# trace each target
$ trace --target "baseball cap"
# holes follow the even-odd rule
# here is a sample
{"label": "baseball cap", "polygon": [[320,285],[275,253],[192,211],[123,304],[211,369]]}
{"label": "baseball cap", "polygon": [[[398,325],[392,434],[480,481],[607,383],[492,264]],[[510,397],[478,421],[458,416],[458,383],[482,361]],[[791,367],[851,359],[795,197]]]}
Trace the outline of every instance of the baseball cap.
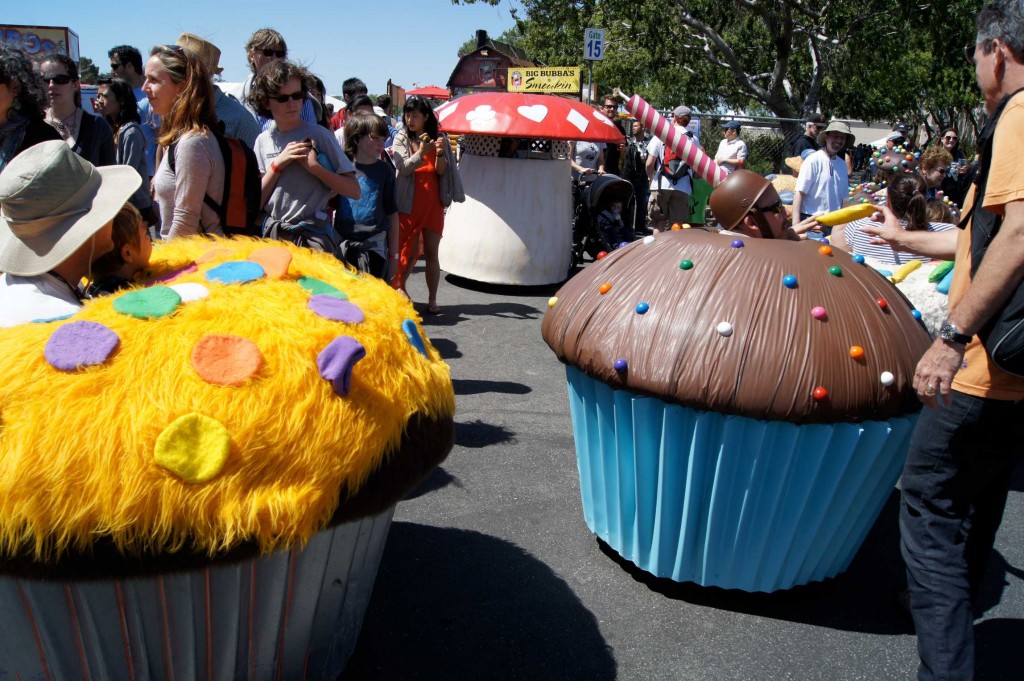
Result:
{"label": "baseball cap", "polygon": [[673,116],[680,117],[691,116],[691,110],[689,107],[682,105],[676,107],[673,111]]}

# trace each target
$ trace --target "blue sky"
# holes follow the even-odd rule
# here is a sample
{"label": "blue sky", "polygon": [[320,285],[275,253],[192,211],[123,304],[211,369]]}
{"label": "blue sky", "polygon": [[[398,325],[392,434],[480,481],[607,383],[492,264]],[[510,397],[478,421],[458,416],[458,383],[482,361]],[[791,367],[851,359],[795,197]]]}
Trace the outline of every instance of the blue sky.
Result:
{"label": "blue sky", "polygon": [[351,76],[363,78],[372,94],[382,93],[389,78],[407,89],[428,84],[445,85],[457,61],[457,49],[482,28],[494,39],[513,25],[508,5],[452,5],[449,0],[393,0],[387,3],[373,0],[276,0],[225,1],[211,0],[130,1],[117,3],[74,0],[9,0],[0,17],[4,24],[67,26],[79,35],[81,54],[95,61],[103,72],[109,69],[107,50],[116,44],[132,44],[146,55],[153,45],[173,42],[181,32],[191,32],[209,40],[220,48],[225,81],[242,80],[248,72],[242,47],[255,29],[271,26],[283,34],[288,44],[289,57],[306,65],[324,80],[330,94],[340,94],[342,81]]}

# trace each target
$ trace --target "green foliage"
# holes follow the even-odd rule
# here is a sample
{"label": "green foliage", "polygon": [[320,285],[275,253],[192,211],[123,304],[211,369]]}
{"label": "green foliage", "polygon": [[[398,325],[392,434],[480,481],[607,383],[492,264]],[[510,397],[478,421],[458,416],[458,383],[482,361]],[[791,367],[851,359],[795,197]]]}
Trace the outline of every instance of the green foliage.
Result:
{"label": "green foliage", "polygon": [[82,56],[79,60],[78,65],[80,82],[90,84],[95,84],[100,76],[100,71],[94,62],[87,57]]}
{"label": "green foliage", "polygon": [[[964,59],[961,48],[974,40],[973,18],[980,4],[973,0],[892,0],[562,0],[521,0],[512,9],[520,46],[533,57],[549,65],[582,66],[582,35],[586,27],[602,27],[606,33],[606,57],[594,65],[594,78],[603,94],[616,86],[627,92],[638,92],[655,107],[669,108],[683,102],[702,111],[734,110],[798,119],[820,110],[829,116],[918,123],[928,129],[954,121],[974,127],[979,98],[972,71]],[[500,0],[451,0],[458,2],[499,4]]]}

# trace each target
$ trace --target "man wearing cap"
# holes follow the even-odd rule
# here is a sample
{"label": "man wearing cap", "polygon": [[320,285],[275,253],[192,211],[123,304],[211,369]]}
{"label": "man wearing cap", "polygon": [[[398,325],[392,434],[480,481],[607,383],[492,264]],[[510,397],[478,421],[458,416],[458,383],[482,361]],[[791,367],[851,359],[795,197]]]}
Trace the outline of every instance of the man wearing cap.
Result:
{"label": "man wearing cap", "polygon": [[[218,119],[224,126],[224,135],[242,140],[248,147],[252,148],[261,130],[256,118],[240,103],[227,95],[214,84],[215,113]],[[208,69],[211,78],[224,70],[219,65],[220,51],[215,45],[193,34],[183,33],[177,39],[177,45],[196,54]]]}
{"label": "man wearing cap", "polygon": [[752,238],[800,240],[800,235],[819,226],[813,217],[790,227],[785,208],[775,187],[764,177],[751,171],[739,169],[729,175],[710,195],[708,204],[722,229]]}
{"label": "man wearing cap", "polygon": [[728,121],[722,125],[726,136],[720,143],[715,158],[715,162],[725,169],[727,173],[731,173],[743,166],[748,155],[746,143],[740,137],[741,124],[736,121]]}
{"label": "man wearing cap", "polygon": [[855,138],[847,124],[841,121],[833,120],[818,136],[817,140],[821,148],[807,157],[801,165],[794,194],[793,213],[802,221],[814,215],[829,212],[841,208],[843,200],[849,193],[849,179],[847,166],[842,154],[844,148],[854,146]]}
{"label": "man wearing cap", "polygon": [[[692,193],[692,172],[687,172],[675,180],[665,175],[666,145],[657,137],[653,137],[648,145],[648,155],[646,163],[646,171],[650,184],[651,192],[648,205],[648,212],[653,224],[653,232],[657,234],[666,229],[668,225],[687,222],[690,214],[690,197]],[[687,136],[692,143],[700,147],[699,140],[687,128],[691,119],[691,108],[680,105],[673,110],[673,122],[678,132]]]}
{"label": "man wearing cap", "polygon": [[820,145],[816,139],[823,128],[825,123],[825,117],[821,114],[816,114],[805,120],[805,132],[802,136],[798,138],[794,144],[793,156],[802,156],[806,150],[819,151]]}
{"label": "man wearing cap", "polygon": [[0,175],[0,272],[0,327],[9,327],[34,321],[46,321],[74,314],[83,305],[78,283],[89,274],[93,262],[113,249],[112,220],[143,180],[130,166],[109,166],[97,168],[77,155],[60,139],[34,145],[12,160]]}

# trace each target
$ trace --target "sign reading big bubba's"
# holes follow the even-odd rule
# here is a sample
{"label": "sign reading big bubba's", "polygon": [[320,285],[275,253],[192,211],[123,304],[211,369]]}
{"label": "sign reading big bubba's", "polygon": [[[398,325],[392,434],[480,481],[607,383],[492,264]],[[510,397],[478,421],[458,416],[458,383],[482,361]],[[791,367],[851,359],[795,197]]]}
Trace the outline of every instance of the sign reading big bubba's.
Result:
{"label": "sign reading big bubba's", "polygon": [[578,93],[580,88],[580,67],[537,67],[535,68],[510,68],[507,87],[508,92],[547,93]]}

